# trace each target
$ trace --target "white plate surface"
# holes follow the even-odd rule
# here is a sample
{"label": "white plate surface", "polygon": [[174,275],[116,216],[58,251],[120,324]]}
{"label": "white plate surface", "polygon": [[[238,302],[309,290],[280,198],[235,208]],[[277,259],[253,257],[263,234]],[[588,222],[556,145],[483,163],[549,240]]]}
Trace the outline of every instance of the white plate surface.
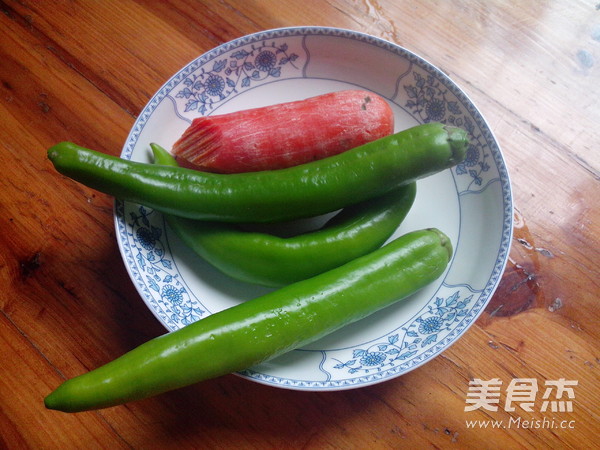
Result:
{"label": "white plate surface", "polygon": [[[456,253],[446,272],[437,281],[406,300],[345,328],[310,345],[244,371],[239,375],[258,382],[289,389],[308,390],[334,390],[354,388],[384,381],[408,372],[432,359],[457,340],[474,322],[491,298],[505,267],[512,235],[512,199],[510,183],[501,151],[485,120],[465,94],[442,72],[418,56],[394,44],[366,34],[334,28],[300,27],[271,30],[246,36],[222,45],[196,59],[176,73],[153,97],[137,119],[123,148],[122,158],[150,162],[149,144],[154,141],[169,149],[195,117],[296,100],[337,90],[358,88],[372,91],[385,98],[393,108],[397,131],[428,121],[437,121],[460,126],[469,132],[471,143],[466,160],[456,167],[418,182],[418,193],[413,208],[392,238],[416,229],[436,226],[451,238]],[[166,225],[160,213],[133,203],[115,201],[115,218],[118,242],[127,269],[137,289],[149,308],[168,330],[175,330],[211,314],[266,293],[268,289],[236,281],[222,274],[187,249]]]}

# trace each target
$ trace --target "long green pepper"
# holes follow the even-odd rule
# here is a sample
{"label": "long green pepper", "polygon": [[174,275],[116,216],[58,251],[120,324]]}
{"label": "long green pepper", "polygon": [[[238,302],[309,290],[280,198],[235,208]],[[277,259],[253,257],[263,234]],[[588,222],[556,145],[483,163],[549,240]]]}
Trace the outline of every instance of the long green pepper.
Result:
{"label": "long green pepper", "polygon": [[66,381],[45,399],[46,408],[74,412],[107,407],[155,395],[204,380],[244,369],[314,341],[346,325],[361,319],[417,291],[439,277],[447,266],[452,254],[452,247],[448,237],[435,228],[407,233],[375,251],[339,267],[306,280],[301,281],[209,316],[179,330],[153,339],[115,360],[88,373]]}
{"label": "long green pepper", "polygon": [[[287,237],[281,237],[268,233],[241,229],[237,224],[194,220],[166,214],[166,221],[184,243],[203,258],[224,273],[243,281],[267,286],[278,287],[308,278],[339,266],[355,258],[374,251],[386,242],[405,218],[413,204],[416,194],[416,183],[412,182],[376,198],[346,207],[318,230]],[[157,144],[151,144],[155,164],[178,166],[175,158]]]}
{"label": "long green pepper", "polygon": [[234,222],[275,222],[315,216],[337,210],[349,205],[382,195],[396,188],[458,164],[465,158],[468,145],[467,133],[462,129],[437,123],[428,123],[373,141],[340,154],[305,164],[279,170],[222,175],[175,167],[161,166],[126,160],[86,149],[69,142],[60,143],[48,149],[48,156],[59,172],[93,188],[121,199],[141,204],[165,213],[195,219]]}

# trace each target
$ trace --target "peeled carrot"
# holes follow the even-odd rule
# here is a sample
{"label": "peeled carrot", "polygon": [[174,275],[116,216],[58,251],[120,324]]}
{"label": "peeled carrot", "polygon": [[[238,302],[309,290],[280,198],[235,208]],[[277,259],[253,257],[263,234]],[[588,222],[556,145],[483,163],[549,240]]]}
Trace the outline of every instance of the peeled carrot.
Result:
{"label": "peeled carrot", "polygon": [[195,118],[171,150],[180,165],[206,171],[222,173],[233,173],[280,169],[331,156],[388,135],[394,131],[394,115],[388,103],[378,95],[363,90],[346,90],[313,97],[307,99],[225,114]]}

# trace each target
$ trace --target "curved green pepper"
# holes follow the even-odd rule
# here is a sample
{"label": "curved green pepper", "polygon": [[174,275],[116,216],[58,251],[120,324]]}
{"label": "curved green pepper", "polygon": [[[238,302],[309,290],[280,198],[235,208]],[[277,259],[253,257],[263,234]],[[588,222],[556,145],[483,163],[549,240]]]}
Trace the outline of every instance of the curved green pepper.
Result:
{"label": "curved green pepper", "polygon": [[452,253],[452,247],[447,236],[435,228],[407,233],[375,251],[337,268],[219,312],[176,331],[151,340],[111,362],[88,373],[66,381],[44,400],[47,408],[71,412],[107,407],[154,395],[204,380],[244,369],[309,343],[346,325],[361,319],[415,292],[439,277],[446,268]]}
{"label": "curved green pepper", "polygon": [[[171,215],[164,215],[168,224],[186,245],[218,269],[232,277],[247,282],[268,286],[281,286],[308,278],[336,267],[379,248],[394,232],[410,210],[416,196],[416,183],[412,182],[374,199],[346,207],[329,221],[319,230],[286,238],[267,233],[244,231],[234,224],[193,220]],[[151,143],[155,164],[177,166],[176,159],[160,146]]]}
{"label": "curved green pepper", "polygon": [[461,129],[437,123],[428,123],[373,141],[340,154],[312,162],[280,170],[222,175],[176,167],[160,166],[126,160],[85,149],[69,142],[60,143],[48,150],[48,156],[58,171],[93,188],[124,200],[139,203],[165,213],[195,219],[234,222],[275,222],[315,216],[338,210],[346,206],[385,194],[393,189],[457,164],[465,158],[468,144],[467,133]]}

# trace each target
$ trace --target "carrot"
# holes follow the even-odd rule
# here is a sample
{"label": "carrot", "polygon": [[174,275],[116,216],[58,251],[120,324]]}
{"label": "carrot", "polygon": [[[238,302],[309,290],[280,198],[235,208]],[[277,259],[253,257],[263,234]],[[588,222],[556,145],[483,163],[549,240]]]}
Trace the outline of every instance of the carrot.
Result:
{"label": "carrot", "polygon": [[378,95],[363,90],[346,90],[313,97],[307,99],[225,114],[195,118],[171,150],[180,165],[205,171],[223,173],[233,173],[280,169],[328,157],[388,135],[394,131],[394,115],[388,103]]}

